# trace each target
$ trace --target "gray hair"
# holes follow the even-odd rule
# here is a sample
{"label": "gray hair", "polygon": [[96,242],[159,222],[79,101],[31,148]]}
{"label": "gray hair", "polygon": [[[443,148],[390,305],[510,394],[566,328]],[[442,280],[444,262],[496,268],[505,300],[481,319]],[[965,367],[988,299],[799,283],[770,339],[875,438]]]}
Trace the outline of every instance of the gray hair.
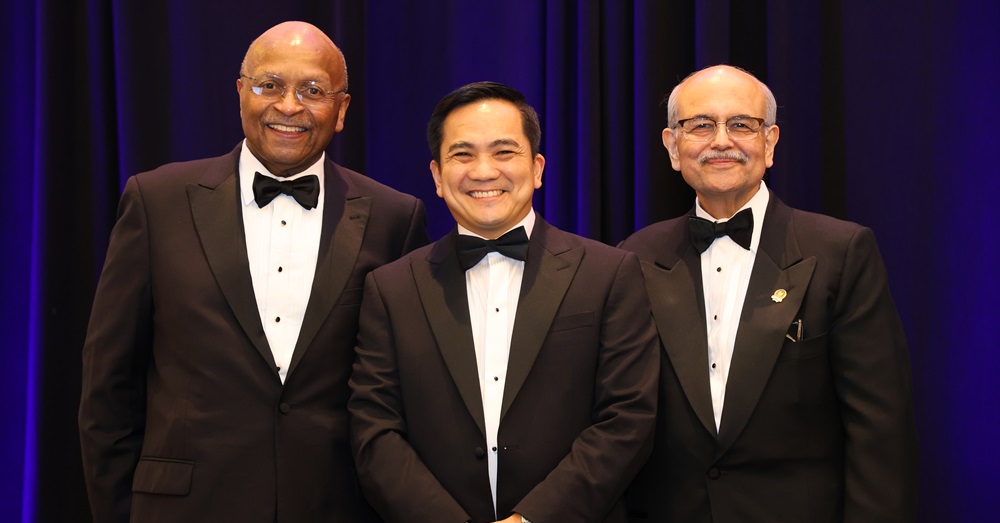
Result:
{"label": "gray hair", "polygon": [[[769,87],[747,71],[739,67],[726,65],[726,66],[741,72],[751,77],[759,86],[765,98],[765,126],[770,126],[776,124],[777,103],[775,98]],[[677,97],[681,86],[689,79],[700,72],[715,66],[711,66],[692,73],[687,76],[676,86],[672,90],[667,100],[667,119],[669,128],[676,128],[678,119],[677,104]]]}

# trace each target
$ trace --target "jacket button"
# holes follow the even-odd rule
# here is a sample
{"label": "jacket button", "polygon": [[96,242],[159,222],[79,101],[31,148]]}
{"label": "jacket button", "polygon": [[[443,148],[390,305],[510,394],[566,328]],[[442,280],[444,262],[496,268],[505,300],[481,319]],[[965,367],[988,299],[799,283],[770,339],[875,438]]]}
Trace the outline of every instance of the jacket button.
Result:
{"label": "jacket button", "polygon": [[474,451],[474,454],[477,459],[483,459],[486,455],[486,454],[485,450],[481,447],[476,447]]}
{"label": "jacket button", "polygon": [[286,414],[291,411],[291,406],[287,403],[283,402],[279,404],[279,409],[281,413]]}
{"label": "jacket button", "polygon": [[713,480],[718,479],[721,475],[721,471],[716,467],[712,467],[708,472],[708,477]]}

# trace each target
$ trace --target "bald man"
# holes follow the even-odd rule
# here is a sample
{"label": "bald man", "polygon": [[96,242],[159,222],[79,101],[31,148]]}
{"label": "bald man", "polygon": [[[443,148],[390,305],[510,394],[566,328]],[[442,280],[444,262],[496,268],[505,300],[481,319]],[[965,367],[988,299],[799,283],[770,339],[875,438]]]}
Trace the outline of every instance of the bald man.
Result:
{"label": "bald man", "polygon": [[236,83],[245,140],[223,157],[167,165],[127,180],[94,303],[83,355],[83,387],[79,418],[88,493],[95,522],[377,522],[359,494],[349,446],[346,404],[364,279],[369,271],[427,242],[423,203],[331,162],[324,152],[333,135],[342,130],[349,101],[345,60],[337,46],[317,28],[298,21],[273,26],[250,45]]}
{"label": "bald man", "polygon": [[629,506],[633,522],[737,523],[760,522],[907,522],[916,519],[916,448],[908,348],[872,231],[859,225],[786,207],[762,180],[778,141],[777,104],[769,88],[748,73],[733,67],[717,66],[694,73],[674,89],[668,100],[668,126],[661,134],[673,167],[696,192],[695,207],[685,216],[651,225],[628,238],[621,246],[639,254],[662,348],[659,408],[653,455],[630,489]]}

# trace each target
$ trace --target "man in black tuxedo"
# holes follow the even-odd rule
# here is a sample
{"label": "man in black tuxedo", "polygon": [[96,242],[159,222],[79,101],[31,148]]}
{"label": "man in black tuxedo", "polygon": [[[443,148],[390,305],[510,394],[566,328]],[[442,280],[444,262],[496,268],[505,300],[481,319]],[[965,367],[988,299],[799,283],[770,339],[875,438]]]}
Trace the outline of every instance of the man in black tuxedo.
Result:
{"label": "man in black tuxedo", "polygon": [[356,361],[351,383],[352,442],[364,494],[386,521],[579,523],[626,522],[622,493],[649,452],[655,411],[658,348],[636,255],[555,229],[531,209],[532,193],[541,186],[544,158],[539,152],[540,129],[536,114],[519,92],[505,85],[486,82],[463,86],[440,101],[428,125],[433,181],[457,222],[457,228],[437,242],[372,272],[366,281]]}
{"label": "man in black tuxedo", "polygon": [[629,503],[633,521],[693,523],[911,521],[915,518],[917,458],[908,349],[872,231],[859,225],[786,207],[761,181],[779,139],[775,100],[769,89],[750,74],[732,67],[716,66],[694,73],[675,88],[668,100],[668,127],[661,133],[672,164],[697,194],[696,206],[688,215],[652,225],[630,236],[621,246],[639,254],[662,348],[659,414],[653,455],[630,489]]}
{"label": "man in black tuxedo", "polygon": [[423,203],[331,162],[323,153],[334,134],[342,129],[348,104],[346,63],[339,49],[317,27],[292,21],[269,29],[249,46],[237,83],[245,140],[226,156],[164,166],[128,179],[95,300],[83,354],[83,390],[79,416],[86,482],[95,522],[279,522],[378,521],[359,494],[348,440],[347,383],[353,361],[363,281],[369,271],[427,242]]}

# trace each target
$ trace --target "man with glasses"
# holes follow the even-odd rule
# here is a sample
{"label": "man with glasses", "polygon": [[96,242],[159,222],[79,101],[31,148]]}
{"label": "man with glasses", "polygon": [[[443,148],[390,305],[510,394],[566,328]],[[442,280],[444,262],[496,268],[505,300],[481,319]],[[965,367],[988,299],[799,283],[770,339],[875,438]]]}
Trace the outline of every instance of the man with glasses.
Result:
{"label": "man with glasses", "polygon": [[348,440],[347,383],[353,360],[363,282],[369,271],[427,242],[423,203],[331,162],[324,152],[334,134],[342,130],[349,101],[345,60],[337,46],[315,26],[291,21],[269,29],[250,45],[236,81],[245,140],[226,156],[168,165],[127,180],[93,308],[85,346],[80,426],[88,493],[95,522],[377,522],[358,492]]}
{"label": "man with glasses", "polygon": [[743,70],[721,65],[692,74],[673,90],[668,100],[668,126],[661,134],[672,164],[698,195],[693,210],[685,216],[654,224],[634,234],[621,245],[642,258],[646,285],[662,346],[658,421],[653,454],[629,492],[632,521],[737,522],[914,521],[917,461],[908,348],[872,231],[859,225],[786,207],[761,181],[772,160],[779,135],[774,97],[765,85]]}

